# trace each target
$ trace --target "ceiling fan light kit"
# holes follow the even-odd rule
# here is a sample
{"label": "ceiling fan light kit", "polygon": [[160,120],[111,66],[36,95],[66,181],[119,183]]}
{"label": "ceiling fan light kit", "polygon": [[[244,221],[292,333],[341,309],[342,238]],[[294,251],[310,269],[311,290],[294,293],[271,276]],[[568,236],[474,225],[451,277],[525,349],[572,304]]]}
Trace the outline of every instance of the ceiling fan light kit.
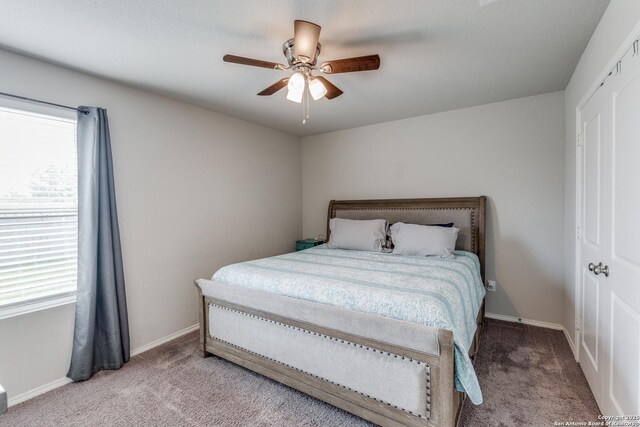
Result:
{"label": "ceiling fan light kit", "polygon": [[303,125],[309,117],[309,95],[316,101],[324,97],[331,100],[344,93],[322,76],[315,76],[311,73],[315,71],[328,74],[377,70],[381,64],[378,54],[323,62],[320,67],[316,67],[318,57],[321,51],[319,40],[321,27],[308,21],[296,20],[294,24],[294,38],[287,40],[283,45],[283,52],[288,62],[288,66],[282,64],[242,57],[228,54],[223,57],[224,61],[243,65],[247,65],[283,71],[294,71],[290,77],[282,79],[260,92],[258,96],[269,96],[286,86],[288,90],[286,98],[291,101],[303,104]]}
{"label": "ceiling fan light kit", "polygon": [[302,98],[303,93],[305,89],[305,78],[302,73],[296,72],[289,78],[287,99],[288,99],[294,102],[300,103]]}
{"label": "ceiling fan light kit", "polygon": [[314,100],[319,100],[327,94],[327,90],[320,80],[316,78],[313,78],[308,81],[309,86],[309,90]]}
{"label": "ceiling fan light kit", "polygon": [[288,87],[287,99],[297,103],[301,103],[305,87],[305,80],[303,76],[299,73],[294,73],[289,80]]}

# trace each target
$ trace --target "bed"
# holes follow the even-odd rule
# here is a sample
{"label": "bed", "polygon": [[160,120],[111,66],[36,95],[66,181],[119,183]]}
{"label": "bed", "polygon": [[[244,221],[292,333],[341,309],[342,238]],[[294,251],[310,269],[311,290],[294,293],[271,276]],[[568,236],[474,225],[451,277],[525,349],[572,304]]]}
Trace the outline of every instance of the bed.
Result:
{"label": "bed", "polygon": [[332,249],[324,245],[298,252],[227,266],[215,273],[212,280],[200,279],[195,282],[199,292],[200,326],[200,349],[203,357],[215,355],[259,373],[382,426],[452,426],[457,424],[462,405],[468,395],[475,404],[481,402],[481,393],[471,363],[477,352],[484,317],[485,197],[465,198],[331,201],[327,217],[327,239],[330,233],[329,222],[332,218],[359,219],[386,219],[389,223],[404,222],[416,224],[453,223],[459,230],[454,260]]}

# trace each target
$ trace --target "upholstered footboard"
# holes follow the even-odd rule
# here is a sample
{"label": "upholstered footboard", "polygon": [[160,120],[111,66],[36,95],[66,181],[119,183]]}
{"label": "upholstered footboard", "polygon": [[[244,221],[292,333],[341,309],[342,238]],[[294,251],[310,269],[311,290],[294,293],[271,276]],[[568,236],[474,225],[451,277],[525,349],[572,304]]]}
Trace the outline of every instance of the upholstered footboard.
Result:
{"label": "upholstered footboard", "polygon": [[374,345],[370,346],[277,321],[258,314],[248,313],[213,301],[208,303],[209,317],[209,335],[216,344],[223,343],[262,357],[268,360],[341,387],[421,418],[429,418],[430,373],[428,364],[419,360],[378,349]]}
{"label": "upholstered footboard", "polygon": [[455,426],[464,395],[453,388],[453,337],[451,332],[395,320],[268,294],[203,280],[196,283],[200,292],[201,332],[201,348],[203,355],[213,354],[257,372],[382,426]]}

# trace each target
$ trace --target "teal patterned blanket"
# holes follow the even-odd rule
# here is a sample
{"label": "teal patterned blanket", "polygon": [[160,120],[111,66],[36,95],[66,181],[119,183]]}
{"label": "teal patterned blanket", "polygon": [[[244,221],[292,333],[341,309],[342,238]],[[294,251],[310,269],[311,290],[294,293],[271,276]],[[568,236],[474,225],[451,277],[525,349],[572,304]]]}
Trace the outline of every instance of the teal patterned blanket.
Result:
{"label": "teal patterned blanket", "polygon": [[303,251],[226,266],[215,273],[212,279],[234,285],[266,291],[276,294],[388,317],[453,331],[454,343],[455,386],[458,390],[465,391],[474,404],[482,404],[482,395],[474,369],[468,353],[476,328],[476,318],[486,291],[481,280],[479,261],[475,254],[463,251],[454,251],[455,259],[449,260],[433,257],[403,256],[381,253],[333,249],[321,245]]}

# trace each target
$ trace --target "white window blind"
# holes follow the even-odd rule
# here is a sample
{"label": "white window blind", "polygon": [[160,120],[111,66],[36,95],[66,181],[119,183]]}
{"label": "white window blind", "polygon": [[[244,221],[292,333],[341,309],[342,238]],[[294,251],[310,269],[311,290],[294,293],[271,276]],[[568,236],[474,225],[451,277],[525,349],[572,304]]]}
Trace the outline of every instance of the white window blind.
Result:
{"label": "white window blind", "polygon": [[24,111],[0,108],[0,308],[8,307],[74,293],[76,288],[77,260],[77,173],[75,120],[32,113]]}

